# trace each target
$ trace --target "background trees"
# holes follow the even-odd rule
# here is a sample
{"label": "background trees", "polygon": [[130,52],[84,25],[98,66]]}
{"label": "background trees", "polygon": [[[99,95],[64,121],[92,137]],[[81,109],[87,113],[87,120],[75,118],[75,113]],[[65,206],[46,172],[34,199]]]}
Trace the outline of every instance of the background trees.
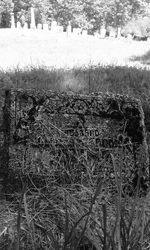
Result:
{"label": "background trees", "polygon": [[0,3],[0,27],[9,27],[10,23],[10,19],[11,17],[10,13],[11,13],[13,9],[13,5],[12,0],[2,0]]}
{"label": "background trees", "polygon": [[[15,16],[15,20],[20,21],[23,25],[25,21],[30,22],[30,7],[33,5],[35,12],[36,23],[42,22],[42,23],[46,22],[50,23],[52,20],[56,20],[60,24],[66,27],[70,21],[73,27],[78,27],[88,29],[93,32],[99,30],[102,25],[106,27],[111,26],[115,28],[125,25],[130,20],[145,16],[150,16],[150,7],[149,0],[85,0],[27,0],[1,0],[0,5],[0,21],[1,27],[10,27],[10,14],[13,9]],[[14,8],[12,7],[14,3]]]}

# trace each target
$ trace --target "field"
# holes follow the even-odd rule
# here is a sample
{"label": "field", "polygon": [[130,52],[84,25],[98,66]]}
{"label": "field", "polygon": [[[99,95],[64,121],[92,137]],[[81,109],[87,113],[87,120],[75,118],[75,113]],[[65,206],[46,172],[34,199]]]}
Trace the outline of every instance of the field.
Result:
{"label": "field", "polygon": [[118,39],[100,39],[93,36],[77,36],[69,35],[68,37],[66,33],[55,35],[48,31],[42,31],[22,30],[0,29],[0,65],[1,69],[14,68],[18,67],[21,68],[28,66],[34,66],[39,67],[43,66],[59,68],[67,68],[80,67],[84,65],[92,65],[103,64],[108,65],[112,64],[117,65],[132,65],[141,66],[140,60],[130,60],[135,57],[139,57],[145,54],[149,51],[149,46],[150,42],[141,42],[131,41],[122,38]]}
{"label": "field", "polygon": [[[57,180],[67,173],[61,165],[61,156],[52,169],[47,163],[40,169],[40,159],[36,166],[28,167],[23,159],[24,168],[29,170],[22,176],[23,168],[14,174],[20,178],[10,187],[15,189],[14,193],[8,193],[8,200],[1,203],[0,208],[0,249],[25,250],[100,250],[150,250],[150,206],[149,201],[150,193],[141,198],[137,192],[134,197],[121,196],[122,183],[116,171],[116,162],[112,154],[112,162],[115,177],[117,193],[113,196],[106,190],[102,180],[98,178],[98,185],[95,184],[95,176],[89,161],[85,159],[85,172],[81,174],[83,178],[80,183],[72,183],[68,185],[62,181],[62,185],[58,185]],[[124,39],[99,39],[92,36],[68,36],[64,33],[57,36],[46,31],[16,30],[0,30],[0,89],[0,115],[2,114],[3,98],[3,92],[6,88],[43,89],[72,92],[87,94],[98,91],[106,93],[110,92],[128,95],[140,99],[143,106],[148,143],[150,139],[150,73],[149,69],[150,53],[150,42],[137,42]],[[18,180],[22,181],[22,177],[28,178],[29,183],[22,187]],[[71,162],[72,156],[68,154],[68,162]],[[120,162],[120,169],[124,162]],[[101,163],[108,165],[106,161]]]}

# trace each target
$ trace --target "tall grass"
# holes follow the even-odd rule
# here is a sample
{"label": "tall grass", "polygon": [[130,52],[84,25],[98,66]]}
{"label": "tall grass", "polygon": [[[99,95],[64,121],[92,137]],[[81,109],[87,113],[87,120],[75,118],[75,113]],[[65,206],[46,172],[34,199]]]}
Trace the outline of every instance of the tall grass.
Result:
{"label": "tall grass", "polygon": [[[67,185],[65,177],[66,173],[64,166],[59,165],[59,160],[55,167],[45,166],[37,170],[29,169],[26,172],[28,182],[21,192],[19,189],[14,192],[12,202],[8,205],[7,212],[8,218],[11,214],[11,224],[8,220],[0,235],[0,249],[14,249],[16,250],[29,249],[75,250],[88,249],[107,250],[111,249],[116,250],[143,250],[150,249],[150,222],[149,193],[147,196],[140,198],[137,193],[136,197],[122,196],[122,188],[123,184],[122,175],[122,169],[123,159],[120,163],[120,169],[118,174],[115,156],[111,154],[115,179],[115,186],[116,190],[115,195],[108,191],[105,181],[98,175],[95,177],[89,161],[85,161],[84,173],[80,173],[80,182],[72,182]],[[100,66],[94,66],[70,69],[69,70],[41,67],[43,68],[27,68],[24,70],[17,68],[16,70],[7,72],[1,71],[0,78],[1,96],[4,89],[9,88],[29,88],[62,91],[69,91],[81,93],[102,92],[110,92],[124,94],[141,99],[145,113],[147,132],[150,128],[149,119],[149,114],[150,72],[145,69],[140,69],[127,67],[111,66]],[[34,172],[38,181],[36,183],[33,173]],[[74,175],[76,169],[72,169]],[[58,182],[61,178],[61,184]],[[0,107],[3,105],[2,100]]]}
{"label": "tall grass", "polygon": [[[27,174],[30,181],[21,192],[14,194],[13,202],[9,204],[8,208],[13,216],[13,222],[7,223],[5,231],[1,233],[0,237],[2,249],[32,249],[77,250],[85,249],[108,250],[118,250],[122,249],[143,250],[149,249],[150,223],[150,210],[148,202],[148,196],[140,198],[137,193],[135,197],[123,196],[121,188],[123,184],[122,175],[122,169],[120,166],[118,174],[118,168],[116,164],[117,158],[112,154],[112,161],[115,177],[116,192],[113,195],[108,188],[104,178],[97,175],[96,182],[94,173],[88,171],[89,165],[88,160],[86,163],[88,170],[84,172],[86,183],[81,177],[80,181],[66,185],[65,182],[60,185],[54,181],[54,175],[57,180],[58,176],[55,176],[56,169],[45,166],[41,168],[39,173],[35,173],[45,179],[45,186],[42,181],[37,187],[35,180],[29,171]],[[120,161],[121,165],[124,162]],[[29,170],[32,172],[32,168]]]}
{"label": "tall grass", "polygon": [[[24,69],[20,69],[19,67],[14,70],[6,71],[0,71],[0,82],[1,94],[2,90],[8,87],[30,89],[30,88],[50,90],[59,91],[75,92],[85,94],[99,91],[104,93],[109,92],[117,93],[131,96],[140,99],[142,102],[145,115],[145,123],[148,130],[150,130],[149,114],[150,114],[149,110],[150,82],[150,72],[148,69],[132,67],[110,65],[108,66],[100,65],[95,66],[91,65],[70,69],[60,69],[44,67],[29,67]],[[2,105],[0,102],[0,108]]]}
{"label": "tall grass", "polygon": [[144,98],[149,96],[150,92],[149,82],[150,78],[150,72],[148,69],[132,67],[111,65],[107,66],[103,65],[98,65],[96,66],[90,65],[84,67],[69,69],[58,69],[51,67],[31,67],[23,69],[19,68],[19,67],[14,70],[6,71],[0,71],[0,84],[1,88],[11,87],[18,88],[34,88],[50,90],[57,90],[62,91],[67,90],[80,92],[85,93],[100,91],[104,92],[108,91],[116,93],[129,94],[127,95],[135,96],[140,98]]}

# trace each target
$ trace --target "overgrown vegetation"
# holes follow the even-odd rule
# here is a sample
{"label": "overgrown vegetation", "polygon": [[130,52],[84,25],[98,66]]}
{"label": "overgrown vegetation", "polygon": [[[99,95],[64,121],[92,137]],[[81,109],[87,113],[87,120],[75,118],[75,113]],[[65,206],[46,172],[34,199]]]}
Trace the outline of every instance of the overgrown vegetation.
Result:
{"label": "overgrown vegetation", "polygon": [[[112,154],[111,159],[116,191],[113,195],[107,187],[107,182],[98,175],[95,177],[94,168],[90,165],[89,161],[85,161],[85,166],[84,171],[80,177],[79,181],[73,181],[67,185],[64,176],[67,174],[65,168],[59,164],[59,159],[53,168],[46,164],[39,168],[40,164],[36,165],[26,171],[26,163],[24,160],[24,165],[25,169],[19,169],[25,173],[28,179],[28,184],[22,180],[22,188],[15,191],[9,200],[9,204],[1,212],[4,219],[0,218],[3,226],[0,235],[0,249],[37,249],[72,250],[97,249],[107,250],[111,249],[116,250],[126,249],[145,250],[150,248],[149,192],[146,197],[139,197],[137,191],[134,197],[126,196],[122,197],[122,178],[121,165],[124,161],[120,162],[120,171],[118,172],[116,165],[117,158]],[[30,68],[25,70],[17,69],[14,71],[0,73],[0,83],[1,91],[7,88],[31,88],[62,91],[70,91],[84,93],[98,92],[96,91],[119,93],[127,95],[141,99],[145,113],[147,133],[150,129],[149,118],[149,86],[150,74],[149,70],[126,67],[110,66],[99,66],[76,68],[68,71],[44,68]],[[39,181],[35,183],[35,175]],[[61,186],[58,180],[59,177],[61,180]],[[0,108],[3,105],[1,101]]]}
{"label": "overgrown vegetation", "polygon": [[[12,201],[7,208],[7,212],[2,210],[5,221],[5,226],[0,236],[1,244],[0,249],[44,249],[65,250],[100,249],[104,250],[115,249],[136,249],[143,250],[148,249],[149,245],[150,225],[148,196],[143,198],[139,198],[137,188],[134,198],[122,194],[123,189],[122,172],[123,162],[119,160],[120,164],[118,167],[118,158],[111,154],[111,157],[113,170],[112,174],[115,181],[112,192],[108,185],[108,179],[104,178],[105,174],[95,174],[95,165],[91,166],[91,162],[85,159],[84,173],[81,171],[81,167],[79,163],[78,174],[76,167],[69,171],[65,166],[61,165],[61,154],[59,160],[53,165],[46,164],[46,160],[44,157],[45,165],[38,158],[39,164],[33,164],[28,168],[26,165],[26,159],[24,159],[24,167],[17,172],[22,178],[23,187],[21,192],[13,192]],[[100,165],[104,165],[104,169],[108,168],[106,159],[101,159]],[[78,179],[74,183],[73,178],[75,172]],[[68,155],[68,162],[71,161],[72,155]],[[73,180],[66,184],[66,179]],[[28,179],[28,183],[23,180]],[[40,181],[35,182],[36,178]]]}
{"label": "overgrown vegetation", "polygon": [[[93,249],[105,250],[114,249],[127,249],[144,250],[149,249],[149,242],[150,226],[148,196],[140,199],[136,193],[134,199],[127,196],[121,197],[122,190],[121,171],[121,165],[119,173],[116,164],[117,159],[111,154],[112,159],[116,184],[116,192],[113,196],[109,189],[105,180],[98,175],[96,177],[88,161],[84,163],[87,165],[82,177],[78,182],[67,185],[63,178],[61,185],[58,185],[58,177],[62,176],[62,170],[64,171],[63,176],[68,175],[64,168],[59,163],[53,168],[45,165],[33,174],[33,166],[25,172],[31,182],[23,187],[22,192],[14,193],[12,203],[7,206],[7,212],[2,210],[3,216],[7,213],[7,217],[6,225],[0,235],[1,245],[0,249],[52,249],[56,250]],[[34,181],[33,175],[39,178],[38,187]],[[45,183],[43,186],[43,179]]]}
{"label": "overgrown vegetation", "polygon": [[148,131],[150,129],[149,118],[149,112],[150,78],[150,73],[149,69],[139,68],[134,67],[120,66],[110,65],[108,66],[99,65],[95,66],[87,66],[79,68],[67,69],[59,69],[44,67],[31,67],[24,69],[16,69],[8,72],[0,71],[0,85],[1,89],[10,88],[17,88],[30,89],[30,88],[61,91],[72,91],[77,93],[86,94],[94,92],[109,92],[123,94],[140,99],[143,105],[143,110],[144,108],[146,127]]}

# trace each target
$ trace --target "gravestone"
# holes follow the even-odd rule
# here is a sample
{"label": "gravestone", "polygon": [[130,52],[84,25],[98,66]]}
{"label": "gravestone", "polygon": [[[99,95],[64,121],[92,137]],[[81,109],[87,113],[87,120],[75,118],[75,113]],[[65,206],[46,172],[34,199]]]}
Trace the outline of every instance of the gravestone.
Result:
{"label": "gravestone", "polygon": [[94,37],[99,38],[100,36],[99,32],[95,32],[94,35]]}
{"label": "gravestone", "polygon": [[35,22],[35,18],[34,9],[35,8],[31,7],[31,22],[30,27],[31,29],[35,29],[36,27]]}
{"label": "gravestone", "polygon": [[21,24],[18,20],[17,25],[17,29],[20,29],[21,28]]}
{"label": "gravestone", "polygon": [[43,30],[49,30],[49,25],[46,23],[44,23],[43,26]]}
{"label": "gravestone", "polygon": [[69,23],[69,25],[67,27],[67,34],[68,36],[71,35],[72,31],[71,23]]}
{"label": "gravestone", "polygon": [[150,42],[150,37],[149,38],[148,36],[147,41]]}
{"label": "gravestone", "polygon": [[81,35],[82,31],[82,29],[80,28],[78,28],[78,35]]}
{"label": "gravestone", "polygon": [[73,34],[76,35],[80,35],[81,33],[81,28],[73,28]]}
{"label": "gravestone", "polygon": [[116,32],[114,30],[110,30],[109,35],[109,37],[114,38],[116,37]]}
{"label": "gravestone", "polygon": [[121,27],[118,27],[117,32],[117,38],[120,38],[121,36]]}
{"label": "gravestone", "polygon": [[102,27],[100,30],[100,38],[105,38],[106,34],[106,29]]}
{"label": "gravestone", "polygon": [[25,22],[23,27],[24,29],[28,29],[28,24],[29,23]]}
{"label": "gravestone", "polygon": [[16,179],[19,171],[25,176],[34,168],[37,161],[37,156],[40,161],[38,169],[39,173],[45,165],[51,168],[58,169],[58,162],[61,170],[60,182],[65,179],[66,183],[70,183],[73,179],[74,183],[81,183],[81,172],[86,171],[86,164],[91,167],[95,178],[101,176],[110,190],[116,189],[115,181],[114,166],[112,162],[112,154],[115,160],[116,171],[119,172],[120,166],[122,166],[122,171],[123,187],[131,187],[137,180],[137,174],[140,173],[142,184],[149,179],[149,161],[148,157],[143,112],[140,101],[124,96],[100,93],[94,94],[88,96],[71,94],[39,91],[30,90],[26,91],[22,90],[12,91],[8,90],[6,93],[3,120],[4,118],[3,129],[1,136],[1,153],[3,151],[0,168],[1,176],[6,175],[10,172]]}
{"label": "gravestone", "polygon": [[63,33],[63,26],[58,25],[57,27],[58,33]]}
{"label": "gravestone", "polygon": [[78,35],[78,29],[77,28],[73,28],[73,35]]}
{"label": "gravestone", "polygon": [[40,23],[37,24],[37,29],[41,30],[42,28],[42,24]]}
{"label": "gravestone", "polygon": [[11,27],[12,29],[15,28],[15,22],[14,17],[14,13],[11,13]]}
{"label": "gravestone", "polygon": [[88,31],[87,30],[83,30],[82,33],[83,36],[87,36],[88,35]]}
{"label": "gravestone", "polygon": [[51,31],[54,33],[58,32],[57,31],[57,22],[53,20],[51,24]]}

